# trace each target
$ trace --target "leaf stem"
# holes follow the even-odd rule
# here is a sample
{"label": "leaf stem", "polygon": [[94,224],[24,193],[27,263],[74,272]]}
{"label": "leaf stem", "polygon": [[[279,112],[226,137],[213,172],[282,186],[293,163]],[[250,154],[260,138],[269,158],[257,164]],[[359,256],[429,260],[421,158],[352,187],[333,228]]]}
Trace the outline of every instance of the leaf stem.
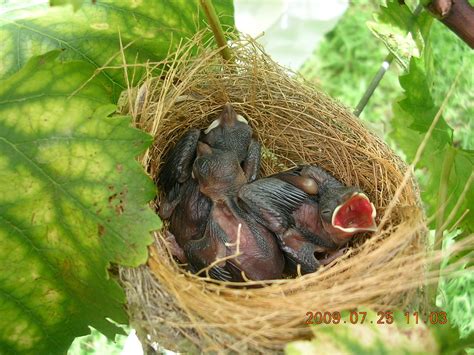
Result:
{"label": "leaf stem", "polygon": [[230,49],[227,44],[227,43],[222,27],[211,0],[200,0],[200,3],[207,18],[210,26],[212,30],[216,41],[218,46],[223,48],[220,52],[224,60],[228,61],[232,61],[233,56]]}
{"label": "leaf stem", "polygon": [[443,229],[445,213],[448,197],[448,191],[449,179],[452,167],[454,162],[454,158],[456,154],[456,149],[449,145],[446,150],[442,165],[439,188],[438,193],[437,210],[436,221],[436,231],[434,245],[434,250],[440,250],[441,248],[443,233]]}
{"label": "leaf stem", "polygon": [[[433,252],[436,252],[442,249],[442,245],[444,229],[444,220],[446,207],[448,199],[448,192],[449,180],[456,153],[456,149],[452,146],[448,146],[445,153],[442,165],[437,203],[436,226],[435,237],[433,247]],[[435,305],[439,281],[439,278],[438,281],[430,285],[428,291],[428,298],[430,302]],[[439,267],[434,263],[431,267],[432,271],[439,274]]]}

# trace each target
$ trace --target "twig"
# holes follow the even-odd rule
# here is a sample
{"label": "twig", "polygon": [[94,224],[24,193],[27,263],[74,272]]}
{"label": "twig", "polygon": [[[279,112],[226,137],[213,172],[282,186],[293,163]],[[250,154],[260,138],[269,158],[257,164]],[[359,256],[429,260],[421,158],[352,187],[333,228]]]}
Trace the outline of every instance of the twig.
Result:
{"label": "twig", "polygon": [[218,46],[222,48],[220,52],[224,60],[228,61],[232,61],[232,54],[230,49],[227,44],[223,30],[221,24],[217,15],[214,7],[212,4],[211,0],[200,0],[200,3],[207,18],[210,26],[212,30],[216,41]]}
{"label": "twig", "polygon": [[369,85],[364,94],[357,105],[354,111],[354,115],[358,117],[365,107],[373,94],[375,90],[378,86],[385,73],[388,69],[394,58],[393,54],[389,53],[384,60],[382,64]]}
{"label": "twig", "polygon": [[[443,162],[440,191],[438,197],[443,199],[447,194],[447,185],[451,169],[454,159],[455,153],[455,149],[449,149]],[[428,140],[437,124],[445,107],[455,88],[456,87],[462,71],[462,67],[458,72],[431,125],[420,146],[423,146],[423,150],[426,145]],[[435,239],[434,252],[441,250],[443,232],[445,227],[443,222],[445,206],[441,200],[437,200],[443,210],[439,211],[440,215],[437,215],[437,229],[435,233]],[[428,293],[429,301],[436,303],[436,297],[439,281],[437,281],[428,287]],[[431,264],[430,268],[437,276],[440,272],[441,265]],[[414,161],[418,161],[421,157],[420,148],[416,154]]]}
{"label": "twig", "polygon": [[[464,201],[467,194],[470,190],[471,185],[474,180],[474,172],[472,172],[465,185],[464,188],[455,205],[452,209],[449,215],[445,220],[443,225],[442,225],[441,229],[446,229],[453,220],[455,216],[458,212],[461,207],[461,206]],[[469,209],[463,212],[465,213],[469,213]]]}
{"label": "twig", "polygon": [[196,274],[199,275],[204,272],[206,273],[206,277],[210,279],[209,271],[215,266],[223,262],[231,259],[235,259],[242,254],[240,251],[240,247],[241,229],[242,225],[243,224],[239,223],[237,231],[237,239],[235,243],[226,243],[225,246],[227,247],[236,246],[236,250],[234,254],[220,258],[217,258],[216,260],[206,267],[198,271]]}
{"label": "twig", "polygon": [[126,82],[127,88],[127,94],[129,103],[130,111],[131,111],[132,117],[136,117],[136,113],[134,111],[134,106],[132,102],[132,91],[131,85],[128,74],[128,69],[125,65],[127,64],[125,55],[125,51],[123,46],[121,34],[120,29],[118,32],[120,48],[120,52],[124,66],[124,77]]}
{"label": "twig", "polygon": [[440,180],[440,184],[438,192],[438,197],[436,223],[436,229],[434,247],[435,250],[440,250],[441,248],[443,234],[444,230],[441,228],[444,224],[444,220],[446,207],[446,204],[448,193],[449,180],[456,153],[456,151],[453,147],[449,146],[448,147],[443,160]]}
{"label": "twig", "polygon": [[474,7],[471,6],[467,0],[433,0],[426,6],[430,13],[440,21],[472,48],[474,48]]}

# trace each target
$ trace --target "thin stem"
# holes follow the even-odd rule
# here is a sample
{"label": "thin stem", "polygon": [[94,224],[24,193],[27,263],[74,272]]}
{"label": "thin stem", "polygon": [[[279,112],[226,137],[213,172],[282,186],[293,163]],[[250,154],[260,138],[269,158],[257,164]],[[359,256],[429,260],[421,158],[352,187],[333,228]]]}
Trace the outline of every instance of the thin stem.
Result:
{"label": "thin stem", "polygon": [[[444,219],[448,196],[448,190],[449,180],[456,153],[456,149],[450,146],[447,149],[443,160],[438,193],[435,238],[433,248],[433,254],[442,249],[442,245],[444,229]],[[429,301],[436,305],[436,299],[439,280],[429,286],[428,293]],[[431,265],[432,270],[437,276],[439,273],[439,267],[436,265]]]}
{"label": "thin stem", "polygon": [[[366,106],[371,97],[378,86],[384,75],[388,69],[394,58],[393,54],[389,53],[385,58],[379,69],[372,80],[359,102],[356,107],[353,113],[355,116],[359,117],[361,113]],[[413,13],[409,27],[407,32],[411,32],[413,24],[423,8],[423,7],[420,3],[415,9]]]}
{"label": "thin stem", "polygon": [[230,49],[227,44],[227,43],[222,27],[211,0],[200,0],[200,3],[207,18],[210,26],[212,30],[216,41],[218,46],[223,48],[220,52],[224,60],[228,61],[232,61],[232,54]]}
{"label": "thin stem", "polygon": [[438,195],[437,207],[436,228],[434,247],[435,250],[440,250],[442,242],[443,235],[443,231],[442,226],[444,225],[446,205],[447,205],[449,179],[454,161],[456,153],[456,149],[450,146],[448,146],[446,150],[442,165]]}
{"label": "thin stem", "polygon": [[384,60],[382,64],[369,85],[364,94],[357,105],[353,113],[355,116],[359,117],[359,116],[367,104],[369,100],[378,86],[383,77],[385,73],[388,69],[394,58],[394,57],[390,52]]}

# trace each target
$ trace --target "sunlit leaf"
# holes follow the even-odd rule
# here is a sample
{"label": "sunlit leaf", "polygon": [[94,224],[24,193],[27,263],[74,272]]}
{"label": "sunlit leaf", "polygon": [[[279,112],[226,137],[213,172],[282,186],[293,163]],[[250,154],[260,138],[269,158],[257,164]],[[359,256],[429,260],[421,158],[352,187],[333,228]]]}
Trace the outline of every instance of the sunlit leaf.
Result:
{"label": "sunlit leaf", "polygon": [[[49,0],[50,7],[51,6],[57,6],[72,5],[72,6],[75,12],[76,11],[81,7],[84,2],[84,0]],[[91,0],[87,0],[92,3],[95,1]]]}
{"label": "sunlit leaf", "polygon": [[[94,2],[85,1],[77,12],[70,6],[50,7],[47,2],[38,4],[25,1],[21,8],[18,3],[6,8],[0,18],[0,79],[12,74],[20,69],[32,55],[38,55],[50,50],[59,48],[63,50],[59,58],[63,61],[74,59],[83,60],[98,68],[105,65],[118,67],[124,64],[120,53],[119,32],[124,46],[130,45],[125,51],[125,59],[127,64],[143,63],[162,60],[183,38],[191,37],[197,30],[206,26],[198,0],[169,0],[165,1],[145,0],[139,2],[126,0],[99,0]],[[126,85],[123,68],[112,68],[101,72],[114,88],[114,97],[117,98],[119,93]],[[233,25],[233,1],[214,0],[213,3],[224,25]],[[129,82],[140,77],[139,72],[130,67],[128,74]]]}
{"label": "sunlit leaf", "polygon": [[2,82],[0,89],[0,345],[0,353],[30,353],[39,354],[64,353],[75,337],[89,333],[88,324],[110,337],[119,329],[105,318],[124,323],[127,319],[123,306],[125,300],[124,293],[117,283],[109,278],[107,272],[110,262],[133,266],[145,262],[147,255],[146,245],[151,242],[150,231],[160,227],[160,221],[146,204],[155,196],[155,187],[135,159],[151,142],[150,136],[130,126],[130,119],[123,117],[107,117],[116,107],[110,104],[109,85],[105,78],[97,77],[75,95],[69,95],[88,79],[95,69],[93,65],[82,62],[59,63],[56,59],[60,52],[55,51],[31,60],[16,74]]}
{"label": "sunlit leaf", "polygon": [[404,69],[408,68],[411,56],[419,57],[425,46],[424,33],[428,31],[432,21],[432,17],[427,14],[422,14],[416,19],[408,6],[398,1],[393,0],[387,2],[386,6],[381,6],[379,12],[375,13],[374,17],[374,21],[367,22],[367,25],[374,35],[382,41],[390,52],[391,52]]}

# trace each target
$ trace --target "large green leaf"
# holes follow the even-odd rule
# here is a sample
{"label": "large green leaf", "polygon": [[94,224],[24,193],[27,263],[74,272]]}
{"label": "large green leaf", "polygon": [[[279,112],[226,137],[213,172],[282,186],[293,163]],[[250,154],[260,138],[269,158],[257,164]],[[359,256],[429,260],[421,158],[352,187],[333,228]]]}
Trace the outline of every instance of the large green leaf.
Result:
{"label": "large green leaf", "polygon": [[[420,180],[423,185],[422,196],[430,215],[434,215],[440,206],[445,205],[445,218],[451,212],[460,199],[474,169],[474,152],[453,145],[453,130],[441,116],[434,130],[417,167],[425,172],[425,179]],[[394,106],[394,116],[392,120],[392,131],[390,135],[407,156],[409,161],[413,160],[417,150],[437,113],[440,107],[434,101],[431,93],[432,87],[430,80],[430,73],[426,70],[423,60],[419,58],[412,58],[410,63],[409,72],[400,78],[400,83],[405,91],[403,97]],[[470,187],[458,211],[455,215],[453,222],[474,205],[474,190]],[[470,211],[462,221],[461,226],[470,231],[474,231],[474,214]],[[440,201],[439,190],[441,183],[446,184],[448,193],[448,201]],[[443,163],[446,159],[451,167],[445,181],[441,182],[443,171]],[[431,228],[435,228],[434,220]]]}
{"label": "large green leaf", "polygon": [[[28,1],[24,1],[25,6],[14,1],[0,17],[0,43],[2,43],[0,57],[0,79],[18,71],[32,55],[38,55],[50,50],[59,48],[63,50],[60,60],[78,59],[87,61],[97,68],[105,65],[118,66],[124,63],[120,54],[119,31],[124,46],[133,43],[125,51],[126,62],[130,64],[161,60],[184,38],[192,36],[197,30],[206,26],[198,0],[168,0],[164,1],[148,0],[137,1],[121,0],[99,0],[92,3],[87,0],[76,13],[71,6],[49,7],[47,3],[30,5]],[[117,98],[119,93],[126,85],[123,69],[106,69],[103,74],[114,87],[114,97]],[[213,0],[214,5],[224,25],[233,25],[233,2],[228,0]],[[129,80],[137,79],[141,76],[130,69],[128,73]]]}
{"label": "large green leaf", "polygon": [[96,69],[93,65],[82,62],[58,63],[59,50],[31,59],[17,74],[2,82],[0,89],[0,345],[0,353],[31,353],[40,354],[64,352],[75,337],[89,332],[89,324],[110,337],[118,330],[106,317],[122,323],[127,319],[123,308],[124,293],[116,282],[108,278],[107,268],[111,262],[134,266],[144,262],[147,255],[146,245],[152,241],[149,231],[160,227],[160,220],[146,205],[155,195],[155,187],[135,159],[151,142],[150,136],[130,126],[130,119],[123,117],[107,117],[116,107],[110,104],[109,86],[105,78],[95,78],[74,96],[69,95],[85,82]]}
{"label": "large green leaf", "polygon": [[[413,161],[417,150],[430,127],[439,110],[444,97],[448,93],[436,90],[436,77],[442,73],[443,63],[439,61],[433,66],[434,60],[430,40],[431,21],[424,12],[417,17],[415,23],[412,13],[408,7],[392,0],[387,3],[387,7],[382,7],[380,12],[377,16],[377,26],[381,25],[388,26],[390,32],[394,34],[400,34],[410,29],[413,34],[413,38],[417,39],[419,54],[415,56],[407,57],[406,73],[399,78],[400,84],[404,91],[403,96],[397,100],[393,106],[394,116],[391,122],[392,130],[389,136],[405,154],[408,161]],[[449,215],[458,202],[473,170],[474,157],[473,152],[462,147],[455,143],[451,127],[442,116],[436,125],[426,146],[421,159],[417,166],[423,200],[427,207],[430,216],[434,216],[442,205],[445,209],[445,218]],[[461,207],[453,217],[453,223],[474,203],[474,194],[471,188],[466,195]],[[474,214],[469,212],[460,225],[467,230],[474,230]],[[468,70],[472,65],[474,56],[466,55],[465,59],[460,65],[460,70]],[[440,201],[440,185],[444,185],[449,193],[447,201]],[[436,218],[430,227],[435,228]]]}

